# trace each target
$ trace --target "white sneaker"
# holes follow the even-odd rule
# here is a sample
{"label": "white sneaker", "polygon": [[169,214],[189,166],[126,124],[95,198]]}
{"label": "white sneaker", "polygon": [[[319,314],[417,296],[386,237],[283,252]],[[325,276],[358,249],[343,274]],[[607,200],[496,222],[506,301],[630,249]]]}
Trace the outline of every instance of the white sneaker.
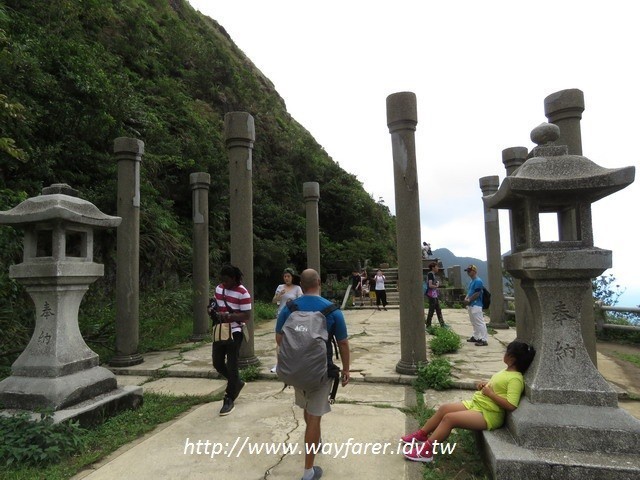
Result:
{"label": "white sneaker", "polygon": [[274,365],[270,370],[271,373],[276,373],[276,371],[277,365]]}

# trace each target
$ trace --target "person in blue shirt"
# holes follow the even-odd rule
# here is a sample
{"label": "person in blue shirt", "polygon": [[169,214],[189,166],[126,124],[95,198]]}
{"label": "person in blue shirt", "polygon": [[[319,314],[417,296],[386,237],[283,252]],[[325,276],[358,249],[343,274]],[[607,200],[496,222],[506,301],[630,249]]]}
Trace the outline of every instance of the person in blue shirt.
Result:
{"label": "person in blue shirt", "polygon": [[468,306],[468,310],[470,321],[473,327],[473,335],[466,341],[475,343],[476,346],[488,346],[487,340],[488,334],[484,319],[482,307],[483,303],[483,282],[477,273],[477,267],[473,264],[468,266],[465,270],[471,279],[464,302]]}
{"label": "person in blue shirt", "polygon": [[[295,403],[304,410],[304,417],[306,425],[305,434],[305,468],[302,480],[319,479],[322,475],[322,469],[318,466],[314,466],[315,450],[320,440],[322,415],[330,411],[329,396],[332,380],[330,379],[324,386],[314,391],[306,391],[295,388]],[[321,281],[319,273],[312,269],[305,269],[300,276],[300,285],[304,294],[296,299],[295,303],[299,311],[322,311],[332,303],[321,296]],[[348,337],[346,325],[342,311],[337,309],[326,316],[328,334],[333,333],[337,342],[342,364],[342,386],[346,386],[350,378],[349,372],[350,361]],[[282,330],[286,321],[291,314],[289,307],[285,306],[278,316],[276,324],[276,342],[279,347],[283,337]]]}

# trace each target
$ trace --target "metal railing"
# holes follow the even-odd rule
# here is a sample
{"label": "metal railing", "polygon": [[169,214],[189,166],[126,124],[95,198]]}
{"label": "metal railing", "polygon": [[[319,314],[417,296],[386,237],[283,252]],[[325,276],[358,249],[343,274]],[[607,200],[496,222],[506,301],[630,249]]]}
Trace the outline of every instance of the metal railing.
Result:
{"label": "metal railing", "polygon": [[[612,311],[613,312],[640,314],[640,308],[630,307],[617,307],[604,305],[602,301],[596,301],[594,305],[594,311],[596,324],[596,328],[599,332],[604,329],[636,332],[640,332],[640,326],[634,325],[622,325],[606,323],[607,317],[606,312]],[[504,310],[505,314],[515,316],[515,310],[511,310],[507,308],[509,302],[514,302],[516,298],[509,296],[504,296],[504,303],[505,307]]]}

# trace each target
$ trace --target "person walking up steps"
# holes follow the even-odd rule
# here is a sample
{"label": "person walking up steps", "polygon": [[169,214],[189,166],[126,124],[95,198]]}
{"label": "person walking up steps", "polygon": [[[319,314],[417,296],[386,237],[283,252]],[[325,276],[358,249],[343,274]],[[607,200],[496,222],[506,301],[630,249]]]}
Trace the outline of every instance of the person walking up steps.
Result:
{"label": "person walking up steps", "polygon": [[507,368],[493,375],[488,382],[478,382],[477,391],[470,400],[442,405],[430,419],[417,431],[400,438],[404,443],[414,445],[409,452],[404,455],[406,459],[419,462],[431,462],[433,458],[433,447],[447,439],[453,428],[461,428],[478,431],[496,429],[503,425],[506,411],[514,411],[518,406],[524,387],[524,374],[532,362],[535,355],[535,349],[526,343],[515,340],[508,345],[503,360]]}

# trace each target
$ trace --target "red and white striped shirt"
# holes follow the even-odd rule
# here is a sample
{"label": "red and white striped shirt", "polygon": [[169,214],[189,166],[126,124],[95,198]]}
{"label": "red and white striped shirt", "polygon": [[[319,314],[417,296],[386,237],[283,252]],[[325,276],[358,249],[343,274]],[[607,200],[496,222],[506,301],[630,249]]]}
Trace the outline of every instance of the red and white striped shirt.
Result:
{"label": "red and white striped shirt", "polygon": [[[251,297],[247,289],[243,285],[239,285],[231,289],[225,289],[223,285],[219,284],[216,288],[215,293],[215,297],[220,312],[228,312],[230,307],[232,312],[245,311],[250,311],[252,308]],[[241,331],[241,324],[235,322],[231,322],[232,332],[237,332]]]}

